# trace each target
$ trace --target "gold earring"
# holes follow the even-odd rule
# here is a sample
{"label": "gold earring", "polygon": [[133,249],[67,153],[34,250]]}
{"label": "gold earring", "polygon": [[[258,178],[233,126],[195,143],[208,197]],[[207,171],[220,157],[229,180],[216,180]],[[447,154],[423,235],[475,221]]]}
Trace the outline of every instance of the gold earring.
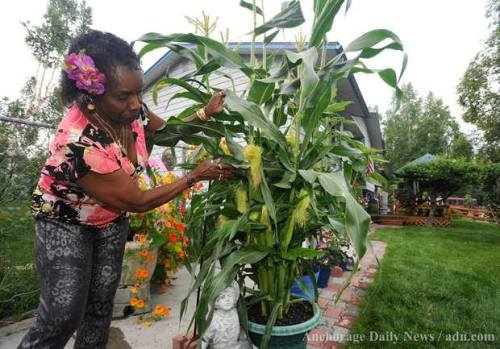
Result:
{"label": "gold earring", "polygon": [[90,101],[87,105],[87,109],[90,111],[94,111],[95,109],[95,104],[91,102]]}

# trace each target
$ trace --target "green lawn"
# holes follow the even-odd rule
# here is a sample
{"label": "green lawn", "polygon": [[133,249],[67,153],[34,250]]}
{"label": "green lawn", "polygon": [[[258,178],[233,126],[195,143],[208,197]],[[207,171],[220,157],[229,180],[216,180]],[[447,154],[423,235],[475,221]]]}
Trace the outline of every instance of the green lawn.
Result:
{"label": "green lawn", "polygon": [[19,315],[29,310],[36,308],[38,301],[38,284],[34,267],[34,221],[30,213],[29,202],[18,202],[0,205],[0,319],[13,315]]}
{"label": "green lawn", "polygon": [[[381,229],[371,239],[387,242],[387,248],[374,282],[370,287],[366,298],[360,305],[360,315],[353,328],[347,348],[500,348],[500,226],[492,224],[458,221],[450,228],[407,227],[398,229]],[[477,339],[486,335],[494,335],[494,341],[481,341]]]}

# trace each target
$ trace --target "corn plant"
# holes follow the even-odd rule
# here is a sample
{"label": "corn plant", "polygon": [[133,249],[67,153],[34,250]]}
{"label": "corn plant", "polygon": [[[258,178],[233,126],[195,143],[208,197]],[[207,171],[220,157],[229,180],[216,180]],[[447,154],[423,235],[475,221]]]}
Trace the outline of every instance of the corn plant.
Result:
{"label": "corn plant", "polygon": [[[321,255],[319,251],[303,245],[324,226],[349,239],[355,247],[359,258],[366,252],[369,216],[359,203],[353,184],[377,178],[365,179],[363,175],[369,160],[378,158],[376,151],[367,148],[339,126],[348,122],[340,114],[350,102],[337,100],[337,83],[355,73],[376,73],[399,94],[398,75],[392,68],[377,70],[368,68],[364,61],[388,49],[401,51],[403,56],[402,75],[407,60],[400,39],[389,30],[379,29],[364,34],[327,60],[326,36],[343,5],[348,9],[351,1],[337,0],[314,0],[314,21],[308,41],[298,46],[301,51],[282,50],[279,54],[267,53],[265,47],[282,29],[300,26],[304,21],[299,1],[293,1],[279,13],[261,25],[254,25],[252,39],[263,37],[262,62],[256,60],[254,44],[249,61],[216,40],[193,34],[146,34],[137,40],[145,44],[140,54],[165,46],[195,63],[196,71],[183,79],[167,77],[160,79],[153,89],[153,98],[157,99],[157,90],[172,83],[185,89],[171,98],[190,98],[194,104],[178,116],[169,119],[165,131],[156,135],[156,144],[170,146],[180,141],[200,145],[199,151],[224,160],[235,167],[240,176],[227,182],[212,183],[208,191],[194,197],[189,228],[193,235],[193,253],[201,267],[190,269],[195,279],[187,298],[201,286],[202,292],[193,318],[201,334],[207,327],[212,315],[211,305],[216,296],[236,277],[242,286],[246,278],[252,279],[255,286],[245,288],[251,299],[268,318],[263,344],[265,348],[276,319],[285,317],[292,303],[298,301],[289,293],[294,280],[301,285],[300,275],[312,274],[311,260]],[[221,67],[237,68],[248,77],[250,87],[240,96],[231,90],[226,91],[226,110],[209,123],[186,122],[182,119],[204,105],[215,90],[209,84],[209,75],[220,73]],[[240,5],[253,11],[254,18],[264,13],[255,3],[241,1]],[[202,231],[209,233],[205,241],[195,235]],[[245,325],[245,309],[242,305],[242,320]],[[383,47],[374,47],[383,41],[387,42]],[[186,306],[185,300],[182,305],[182,314]]]}

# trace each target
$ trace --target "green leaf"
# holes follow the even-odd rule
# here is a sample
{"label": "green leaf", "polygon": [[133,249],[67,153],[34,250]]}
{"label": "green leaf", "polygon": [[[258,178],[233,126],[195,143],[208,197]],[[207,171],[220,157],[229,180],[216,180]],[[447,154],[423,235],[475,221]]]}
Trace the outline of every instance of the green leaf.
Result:
{"label": "green leaf", "polygon": [[[254,3],[250,3],[243,0],[240,0],[240,1],[239,5],[244,8],[248,9],[253,12],[254,7],[253,4]],[[255,5],[255,9],[256,13],[262,16],[263,16],[263,12],[261,8],[259,6]]]}
{"label": "green leaf", "polygon": [[177,54],[195,63],[195,65],[197,68],[201,67],[204,63],[204,59],[200,56],[194,51],[187,47],[178,44],[172,43],[169,43],[164,45]]}
{"label": "green leaf", "polygon": [[291,187],[291,183],[295,181],[296,175],[296,173],[294,172],[286,171],[285,173],[279,182],[271,184],[274,186],[280,188],[286,189],[290,189]]}
{"label": "green leaf", "polygon": [[226,47],[224,44],[206,37],[193,34],[176,34],[164,35],[157,33],[148,33],[135,40],[155,45],[150,50],[161,47],[160,45],[164,45],[171,43],[188,43],[200,45],[221,65],[230,68],[238,68],[249,77],[253,74],[253,70],[247,66],[239,54]]}
{"label": "green leaf", "polygon": [[299,76],[301,83],[301,95],[302,101],[311,93],[318,83],[319,79],[314,69],[314,66],[318,58],[318,52],[316,47],[311,47],[310,49],[297,53],[289,51],[285,51],[286,57],[293,63],[297,63],[301,60],[301,65],[299,69]]}
{"label": "green leaf", "polygon": [[377,29],[368,32],[362,35],[353,41],[346,47],[345,51],[349,52],[362,50],[366,48],[371,47],[382,41],[386,39],[391,39],[397,43],[401,45],[401,51],[403,46],[400,38],[396,34],[389,30],[383,29]]}
{"label": "green leaf", "polygon": [[260,35],[274,28],[291,28],[296,27],[304,23],[305,19],[303,15],[301,9],[299,0],[295,0],[290,2],[290,4],[278,14],[268,21],[255,29],[255,35]]}
{"label": "green leaf", "polygon": [[318,176],[320,184],[332,196],[340,198],[346,203],[345,214],[345,228],[355,247],[358,253],[359,259],[363,256],[366,250],[366,238],[370,221],[370,217],[364,209],[357,201],[350,191],[348,185],[345,180],[344,174],[340,172],[335,172],[331,173],[323,173]]}
{"label": "green leaf", "polygon": [[[399,37],[394,33],[386,29],[377,29],[366,33],[356,39],[349,44],[346,49],[347,52],[352,51],[362,51],[359,56],[362,58],[369,58],[374,56],[386,49],[404,51],[403,44]],[[406,68],[408,57],[404,52],[401,70],[398,79],[400,80]],[[371,48],[375,45],[386,39],[392,39],[393,42],[381,48]],[[400,94],[401,93],[398,88],[396,93]]]}
{"label": "green leaf", "polygon": [[218,60],[210,60],[210,61],[205,64],[204,64],[201,66],[199,68],[193,75],[195,76],[208,74],[215,71],[221,67]]}
{"label": "green leaf", "polygon": [[262,196],[267,207],[269,211],[269,214],[273,221],[277,224],[276,208],[275,206],[274,199],[269,188],[266,178],[263,172],[262,173],[262,182],[260,186]]}
{"label": "green leaf", "polygon": [[266,103],[272,96],[274,91],[275,83],[265,83],[258,81],[260,80],[255,80],[252,84],[249,91],[248,96],[248,100],[249,100],[259,105]]}
{"label": "green leaf", "polygon": [[268,320],[266,324],[266,326],[262,339],[260,347],[262,349],[268,349],[268,345],[271,337],[272,331],[273,328],[276,322],[277,317],[282,307],[282,302],[278,301],[279,302],[274,303],[274,305]]}
{"label": "green leaf", "polygon": [[322,251],[309,248],[304,248],[300,247],[302,248],[295,248],[282,253],[282,257],[288,260],[295,260],[298,258],[310,259],[319,257],[323,256],[326,252],[327,251]]}
{"label": "green leaf", "polygon": [[166,77],[161,79],[156,82],[152,89],[152,98],[155,104],[157,103],[158,94],[159,90],[169,85],[175,85],[179,86],[183,88],[192,94],[195,99],[199,102],[205,104],[208,102],[208,95],[205,94],[185,81],[179,79]]}
{"label": "green leaf", "polygon": [[239,97],[231,91],[227,91],[225,101],[228,109],[238,113],[251,125],[258,129],[271,140],[275,142],[285,150],[287,146],[285,137],[273,123],[264,116],[260,108],[254,103],[243,99]]}
{"label": "green leaf", "polygon": [[317,6],[320,12],[316,14],[316,18],[312,30],[311,36],[309,42],[309,47],[319,47],[326,35],[331,29],[333,24],[334,19],[341,7],[345,0],[328,0]]}
{"label": "green leaf", "polygon": [[308,182],[312,184],[316,181],[320,173],[312,170],[298,170],[299,174]]}
{"label": "green leaf", "polygon": [[264,45],[265,43],[266,45],[272,42],[277,35],[279,34],[279,30],[276,30],[276,31],[265,37],[264,41]]}

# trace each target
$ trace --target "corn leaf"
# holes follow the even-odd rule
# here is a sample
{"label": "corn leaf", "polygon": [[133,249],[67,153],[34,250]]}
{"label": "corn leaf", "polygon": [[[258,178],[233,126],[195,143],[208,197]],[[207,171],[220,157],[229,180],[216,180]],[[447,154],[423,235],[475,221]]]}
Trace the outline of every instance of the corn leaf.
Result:
{"label": "corn leaf", "polygon": [[323,41],[327,33],[331,30],[333,23],[335,17],[345,0],[327,0],[320,3],[322,4],[317,3],[316,9],[319,13],[317,12],[316,20],[313,26],[311,36],[309,42],[309,47],[319,47]]}
{"label": "corn leaf", "polygon": [[283,29],[284,28],[291,28],[296,27],[304,23],[305,21],[300,5],[300,1],[295,0],[290,2],[288,6],[270,20],[258,27],[254,31],[255,35],[260,35],[272,29],[277,28]]}
{"label": "corn leaf", "polygon": [[258,129],[271,140],[275,142],[284,149],[287,147],[285,137],[273,123],[264,116],[260,108],[254,103],[243,99],[239,97],[231,91],[227,91],[225,101],[228,109],[238,113],[251,125]]}

